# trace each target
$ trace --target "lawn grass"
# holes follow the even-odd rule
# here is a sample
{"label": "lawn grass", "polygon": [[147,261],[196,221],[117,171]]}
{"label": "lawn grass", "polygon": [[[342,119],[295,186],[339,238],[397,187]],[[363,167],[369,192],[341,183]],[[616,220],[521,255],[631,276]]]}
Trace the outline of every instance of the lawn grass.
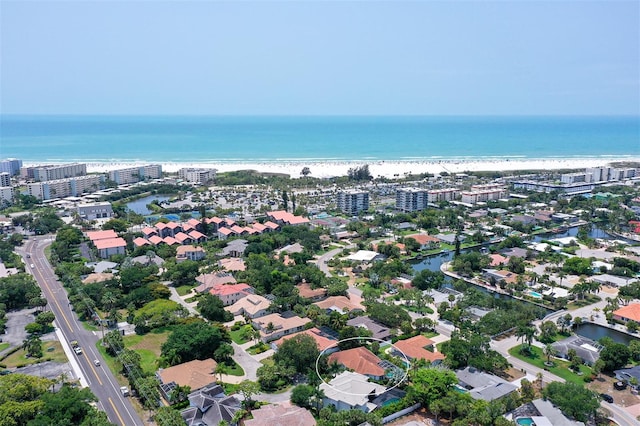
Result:
{"label": "lawn grass", "polygon": [[519,351],[523,345],[519,345],[508,350],[509,354],[523,361],[548,371],[566,380],[583,386],[585,385],[584,378],[590,376],[592,373],[591,369],[585,365],[581,365],[580,369],[583,374],[582,377],[572,372],[569,368],[570,363],[556,358],[551,359],[555,366],[549,367],[543,365],[547,357],[542,354],[542,349],[534,346],[531,347],[531,354],[524,354]]}
{"label": "lawn grass", "polygon": [[10,344],[5,342],[4,343],[0,343],[0,352],[4,351],[5,350],[10,347]]}
{"label": "lawn grass", "polygon": [[129,384],[128,380],[121,374],[122,366],[118,360],[114,357],[110,356],[107,352],[105,347],[101,345],[101,342],[97,342],[96,347],[98,351],[102,356],[105,362],[111,371],[114,375],[120,386],[128,386]]}
{"label": "lawn grass", "polygon": [[237,344],[242,344],[246,343],[250,340],[245,338],[244,337],[243,332],[244,328],[248,326],[251,327],[250,325],[246,325],[237,330],[233,330],[229,331],[230,336],[233,342]]}
{"label": "lawn grass", "polygon": [[181,286],[175,287],[177,292],[180,296],[184,296],[192,291],[193,287],[194,286],[188,285],[185,285]]}
{"label": "lawn grass", "polygon": [[227,367],[226,374],[236,376],[242,376],[244,375],[244,371],[240,365],[238,363],[234,361],[234,363],[233,367],[225,366]]}
{"label": "lawn grass", "polygon": [[124,336],[123,338],[126,348],[134,350],[141,355],[141,368],[147,373],[154,373],[157,369],[156,360],[160,357],[162,345],[167,339],[171,330],[165,329],[158,329],[144,335],[136,335]]}
{"label": "lawn grass", "polygon": [[[60,342],[54,341],[47,341],[42,343],[43,354],[42,358],[27,358],[24,350],[20,349],[3,360],[3,364],[5,364],[7,368],[18,367],[29,365],[36,364],[40,361],[52,361],[62,363],[69,362],[61,346]],[[53,347],[55,349],[50,352],[46,349]]]}

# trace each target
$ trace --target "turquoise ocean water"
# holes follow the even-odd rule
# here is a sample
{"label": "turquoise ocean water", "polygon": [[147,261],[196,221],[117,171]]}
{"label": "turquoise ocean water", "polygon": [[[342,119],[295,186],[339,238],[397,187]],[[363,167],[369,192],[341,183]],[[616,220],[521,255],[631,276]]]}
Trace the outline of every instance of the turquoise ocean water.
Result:
{"label": "turquoise ocean water", "polygon": [[96,162],[248,162],[293,161],[394,161],[505,158],[514,159],[541,158],[640,157],[640,117],[317,117],[252,117],[52,116],[0,116],[0,158],[16,157],[28,162],[64,162],[73,161]]}

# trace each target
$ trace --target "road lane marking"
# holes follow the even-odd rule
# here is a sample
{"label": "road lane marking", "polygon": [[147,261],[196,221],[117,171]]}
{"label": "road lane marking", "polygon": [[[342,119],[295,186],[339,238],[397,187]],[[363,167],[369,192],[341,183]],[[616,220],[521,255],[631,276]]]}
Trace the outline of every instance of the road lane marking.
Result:
{"label": "road lane marking", "polygon": [[108,398],[108,399],[119,420],[122,425],[125,426],[127,426],[126,425],[122,418],[113,401],[111,397]]}
{"label": "road lane marking", "polygon": [[36,268],[35,272],[39,274],[42,281],[47,290],[51,295],[51,297],[58,308],[69,329],[70,333],[74,333],[74,329],[67,318],[59,303],[53,294],[53,292],[49,286],[46,279],[45,279],[44,275],[40,270]]}
{"label": "road lane marking", "polygon": [[[93,365],[93,361],[87,359],[89,365],[92,370],[98,381],[101,386],[103,385],[101,380],[96,371]],[[87,355],[89,351],[85,351],[85,355]]]}

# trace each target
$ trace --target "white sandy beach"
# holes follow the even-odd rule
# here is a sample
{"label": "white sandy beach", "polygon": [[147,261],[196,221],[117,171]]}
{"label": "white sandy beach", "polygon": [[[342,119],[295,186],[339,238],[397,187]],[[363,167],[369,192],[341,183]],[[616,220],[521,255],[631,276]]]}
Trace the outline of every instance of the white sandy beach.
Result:
{"label": "white sandy beach", "polygon": [[[604,158],[566,159],[501,159],[418,161],[372,161],[326,162],[283,161],[279,162],[176,162],[162,163],[163,171],[170,172],[175,172],[184,167],[195,168],[214,168],[221,172],[244,170],[256,170],[261,172],[284,173],[294,178],[299,176],[303,167],[309,167],[312,177],[323,178],[346,175],[349,169],[358,166],[368,164],[372,176],[392,178],[403,177],[408,174],[432,173],[437,174],[442,172],[459,173],[474,171],[546,170],[575,169],[603,166],[608,163],[622,161],[629,162],[633,161],[640,162],[640,158],[628,157],[608,157]],[[87,167],[88,172],[106,172],[110,170],[133,167],[154,162],[88,162]],[[36,163],[29,164],[25,161],[25,165],[35,165]]]}

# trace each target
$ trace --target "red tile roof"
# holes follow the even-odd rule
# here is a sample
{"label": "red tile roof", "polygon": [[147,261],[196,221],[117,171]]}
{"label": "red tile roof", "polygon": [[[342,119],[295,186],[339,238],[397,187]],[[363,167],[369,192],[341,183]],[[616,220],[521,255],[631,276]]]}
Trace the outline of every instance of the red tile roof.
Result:
{"label": "red tile roof", "polygon": [[420,245],[426,245],[430,243],[437,243],[441,241],[437,238],[426,234],[413,234],[405,237],[406,238],[412,238],[416,240]]}
{"label": "red tile roof", "polygon": [[223,284],[217,285],[213,287],[209,290],[210,293],[217,296],[231,295],[233,294],[245,292],[250,293],[253,288],[249,285],[245,283],[240,283],[236,284]]}
{"label": "red tile roof", "polygon": [[268,221],[264,223],[265,226],[273,230],[275,230],[279,228],[280,226],[274,222]]}
{"label": "red tile roof", "polygon": [[322,351],[328,348],[335,346],[338,341],[322,335],[322,332],[318,328],[314,327],[313,328],[291,334],[283,337],[275,341],[274,343],[278,348],[286,340],[291,338],[297,335],[303,334],[308,335],[313,338],[317,345],[319,350]]}
{"label": "red tile roof", "polygon": [[225,228],[222,228],[218,229],[218,232],[224,235],[228,236],[234,234],[234,231],[230,230],[232,229]]}
{"label": "red tile roof", "polygon": [[171,229],[177,229],[175,228],[181,227],[181,225],[175,222],[171,221],[166,224],[167,227]]}
{"label": "red tile roof", "polygon": [[188,233],[188,235],[192,238],[196,240],[198,240],[202,238],[206,238],[206,236],[200,232],[196,230],[194,230]]}
{"label": "red tile roof", "polygon": [[370,376],[383,376],[385,371],[383,368],[377,365],[383,361],[365,347],[358,347],[352,349],[336,352],[329,355],[328,360],[329,363],[336,362],[357,373]]}
{"label": "red tile roof", "polygon": [[117,238],[118,236],[114,230],[104,230],[102,231],[90,231],[86,233],[88,238],[92,241],[95,241],[104,239],[108,239]]}
{"label": "red tile roof", "polygon": [[164,242],[164,240],[160,237],[156,235],[152,235],[154,236],[149,237],[149,241],[154,245],[157,245]]}
{"label": "red tile roof", "polygon": [[180,232],[175,235],[175,239],[180,243],[184,243],[184,241],[189,240],[192,238],[188,235],[182,232]]}
{"label": "red tile roof", "polygon": [[157,234],[157,229],[150,227],[146,227],[142,229],[142,233],[146,235],[147,236],[155,234]]}
{"label": "red tile roof", "polygon": [[423,359],[432,362],[439,360],[443,360],[445,357],[442,353],[429,351],[425,347],[433,345],[434,342],[422,335],[418,335],[405,340],[400,340],[393,344],[395,347],[407,355],[410,359]]}
{"label": "red tile roof", "polygon": [[617,310],[613,311],[613,315],[631,320],[640,323],[640,303],[632,303]]}
{"label": "red tile roof", "polygon": [[102,239],[94,241],[95,246],[99,250],[105,249],[122,247],[126,247],[127,243],[123,238],[119,238]]}
{"label": "red tile roof", "polygon": [[164,238],[163,241],[164,242],[169,245],[180,244],[175,238],[168,236]]}
{"label": "red tile roof", "polygon": [[146,245],[150,245],[151,243],[147,240],[141,237],[138,237],[133,240],[133,244],[138,247],[140,247]]}

